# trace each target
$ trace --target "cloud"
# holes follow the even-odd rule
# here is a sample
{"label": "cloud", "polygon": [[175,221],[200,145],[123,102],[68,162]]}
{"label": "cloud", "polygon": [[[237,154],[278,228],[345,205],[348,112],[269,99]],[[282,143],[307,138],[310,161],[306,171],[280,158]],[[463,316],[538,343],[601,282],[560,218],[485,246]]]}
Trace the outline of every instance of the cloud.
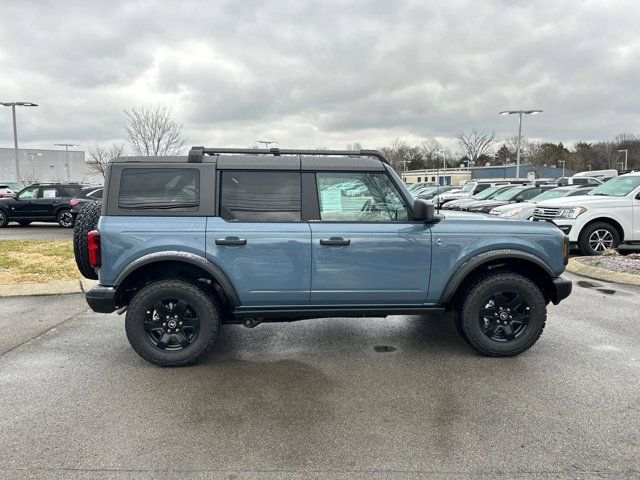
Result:
{"label": "cloud", "polygon": [[[356,140],[369,148],[384,145],[399,136],[414,141],[429,135],[451,140],[458,132],[474,128],[495,131],[500,138],[515,134],[514,119],[496,116],[497,111],[510,108],[542,108],[545,113],[525,121],[525,135],[564,142],[610,138],[621,132],[639,132],[640,37],[633,23],[640,13],[640,4],[634,1],[585,2],[577,0],[531,2],[451,0],[445,3],[413,1],[308,1],[175,1],[128,0],[119,2],[58,1],[44,2],[4,2],[0,26],[0,100],[29,100],[40,104],[39,108],[19,110],[19,137],[24,146],[47,147],[59,141],[72,141],[87,149],[94,142],[125,141],[122,110],[138,104],[168,104],[183,124],[188,144],[249,146],[257,139],[269,138],[284,147],[342,147]],[[0,146],[12,145],[10,111],[0,109]]]}

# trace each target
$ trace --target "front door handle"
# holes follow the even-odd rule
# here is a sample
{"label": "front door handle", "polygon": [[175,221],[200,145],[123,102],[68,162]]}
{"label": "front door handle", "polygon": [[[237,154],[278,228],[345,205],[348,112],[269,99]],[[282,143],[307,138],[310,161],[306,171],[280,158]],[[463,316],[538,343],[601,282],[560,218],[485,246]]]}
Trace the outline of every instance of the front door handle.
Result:
{"label": "front door handle", "polygon": [[225,238],[219,238],[215,240],[215,244],[217,245],[236,246],[240,246],[248,244],[246,239],[241,239],[237,237],[227,237]]}
{"label": "front door handle", "polygon": [[346,246],[350,245],[350,239],[344,239],[341,237],[332,237],[328,239],[320,239],[320,245],[327,246]]}

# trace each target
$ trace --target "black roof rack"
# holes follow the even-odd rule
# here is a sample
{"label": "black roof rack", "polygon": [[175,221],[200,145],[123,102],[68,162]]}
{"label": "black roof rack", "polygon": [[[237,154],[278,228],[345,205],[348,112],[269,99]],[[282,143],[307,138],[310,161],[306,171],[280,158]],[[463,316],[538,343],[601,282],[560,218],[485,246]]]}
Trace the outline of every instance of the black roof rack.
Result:
{"label": "black roof rack", "polygon": [[204,155],[234,154],[257,155],[272,155],[276,156],[285,155],[301,155],[324,156],[363,156],[374,157],[385,163],[390,164],[380,151],[376,150],[318,150],[296,149],[281,149],[277,148],[263,149],[237,148],[207,148],[200,146],[194,146],[189,150],[188,163],[202,163]]}

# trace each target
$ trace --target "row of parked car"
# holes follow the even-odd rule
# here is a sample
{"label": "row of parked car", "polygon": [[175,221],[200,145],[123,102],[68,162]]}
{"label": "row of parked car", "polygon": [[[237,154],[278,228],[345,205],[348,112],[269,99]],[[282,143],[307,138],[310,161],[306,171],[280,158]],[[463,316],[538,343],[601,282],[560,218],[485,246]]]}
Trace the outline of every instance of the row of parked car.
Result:
{"label": "row of parked car", "polygon": [[462,187],[438,186],[431,184],[414,184],[407,186],[414,197],[430,200],[445,212],[461,211],[487,214],[484,218],[499,217],[525,221],[552,221],[568,236],[571,243],[585,255],[598,255],[611,248],[616,248],[621,244],[640,244],[640,171],[601,180],[584,177],[572,177],[560,179],[555,183],[546,183],[521,185],[504,182],[469,182]]}
{"label": "row of parked car", "polygon": [[87,202],[102,199],[103,187],[98,185],[90,185],[75,183],[37,183],[29,185],[11,184],[0,184],[0,228],[7,226],[9,222],[16,222],[22,226],[27,226],[33,222],[57,222],[62,228],[70,228],[74,226],[76,216]]}

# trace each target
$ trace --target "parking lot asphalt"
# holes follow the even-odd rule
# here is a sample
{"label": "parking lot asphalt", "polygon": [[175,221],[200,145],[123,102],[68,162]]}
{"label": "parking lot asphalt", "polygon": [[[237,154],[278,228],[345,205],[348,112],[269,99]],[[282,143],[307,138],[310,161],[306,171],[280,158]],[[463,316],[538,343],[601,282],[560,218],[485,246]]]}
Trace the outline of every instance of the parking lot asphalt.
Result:
{"label": "parking lot asphalt", "polygon": [[574,293],[559,306],[550,306],[548,324],[538,344],[521,356],[504,359],[483,358],[472,352],[458,336],[449,316],[398,316],[385,319],[330,319],[260,325],[252,330],[237,325],[222,327],[215,353],[202,364],[182,369],[160,369],[141,360],[128,345],[121,315],[97,315],[87,311],[81,295],[0,299],[0,326],[5,333],[20,330],[21,334],[0,336],[0,470],[2,478],[598,478],[640,478],[640,289],[569,276],[574,280]]}
{"label": "parking lot asphalt", "polygon": [[9,223],[6,227],[0,228],[0,240],[39,240],[43,241],[58,240],[73,240],[73,228],[62,228],[56,223],[35,222],[27,227],[23,227],[15,223]]}

